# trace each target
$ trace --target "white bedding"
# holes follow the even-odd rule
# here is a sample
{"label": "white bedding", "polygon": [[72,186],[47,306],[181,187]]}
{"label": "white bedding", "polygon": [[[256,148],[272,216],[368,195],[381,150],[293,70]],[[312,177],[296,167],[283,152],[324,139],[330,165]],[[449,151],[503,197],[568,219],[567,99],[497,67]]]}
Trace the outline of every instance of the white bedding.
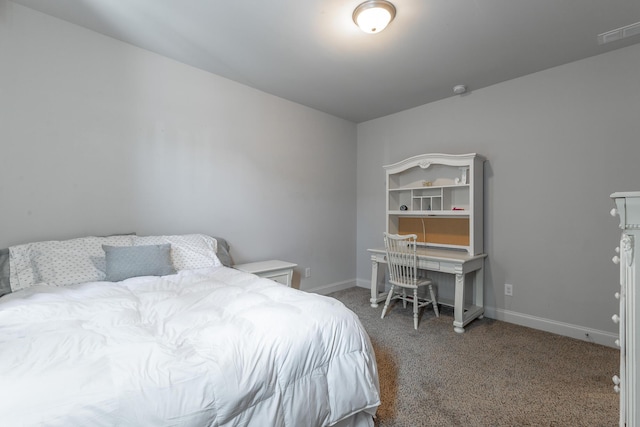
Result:
{"label": "white bedding", "polygon": [[[271,281],[224,267],[179,272],[172,276],[132,278],[119,283],[95,282],[64,287],[36,286],[0,298],[0,424],[7,426],[276,426],[300,427],[332,425],[363,411],[373,414],[380,403],[377,370],[371,344],[356,315],[334,299],[294,290]],[[357,418],[372,425],[371,416]]]}

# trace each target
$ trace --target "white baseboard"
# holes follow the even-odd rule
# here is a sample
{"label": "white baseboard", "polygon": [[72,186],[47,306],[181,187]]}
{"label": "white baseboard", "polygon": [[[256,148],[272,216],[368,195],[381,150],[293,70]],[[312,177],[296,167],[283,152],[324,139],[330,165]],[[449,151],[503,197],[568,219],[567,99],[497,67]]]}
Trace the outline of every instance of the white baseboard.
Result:
{"label": "white baseboard", "polygon": [[316,293],[322,295],[326,295],[337,291],[351,288],[356,286],[356,279],[351,279],[353,280],[349,280],[326,285],[310,289],[304,289],[304,291],[311,293]]}
{"label": "white baseboard", "polygon": [[[581,326],[515,312],[491,307],[485,307],[485,315],[486,317],[552,333],[598,344],[614,348],[618,348],[614,341],[619,338],[617,334],[599,330],[592,329]],[[361,279],[356,279],[356,286],[363,288],[370,289],[370,281]]]}
{"label": "white baseboard", "polygon": [[370,290],[371,288],[371,281],[362,279],[356,279],[355,284],[358,288],[359,287],[365,288]]}
{"label": "white baseboard", "polygon": [[556,334],[615,348],[619,348],[614,344],[619,335],[612,333],[588,328],[581,326],[538,317],[506,310],[489,307],[485,307],[485,316],[490,318],[536,329],[545,331]]}

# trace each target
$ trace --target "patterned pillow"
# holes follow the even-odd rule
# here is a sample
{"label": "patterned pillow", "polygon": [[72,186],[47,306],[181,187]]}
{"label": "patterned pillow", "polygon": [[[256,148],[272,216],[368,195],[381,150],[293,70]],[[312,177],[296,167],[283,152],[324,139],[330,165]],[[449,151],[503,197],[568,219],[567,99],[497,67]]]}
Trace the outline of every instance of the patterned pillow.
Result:
{"label": "patterned pillow", "polygon": [[166,244],[167,243],[171,244],[171,255],[174,268],[178,271],[220,266],[222,265],[216,254],[217,250],[217,243],[216,239],[206,235],[200,234],[193,234],[189,235],[161,236],[149,236],[143,237],[137,236],[133,236],[134,246]]}
{"label": "patterned pillow", "polygon": [[105,272],[103,244],[118,246],[132,246],[134,236],[112,236],[110,237],[89,237],[60,241],[46,241],[10,247],[10,282],[12,291],[27,288],[36,284],[43,283],[56,286],[61,286],[79,283],[104,280]]}
{"label": "patterned pillow", "polygon": [[171,244],[137,246],[114,246],[102,245],[105,253],[106,263],[106,276],[104,280],[114,282],[121,281],[132,277],[147,276],[163,276],[175,273],[175,269],[171,263]]}

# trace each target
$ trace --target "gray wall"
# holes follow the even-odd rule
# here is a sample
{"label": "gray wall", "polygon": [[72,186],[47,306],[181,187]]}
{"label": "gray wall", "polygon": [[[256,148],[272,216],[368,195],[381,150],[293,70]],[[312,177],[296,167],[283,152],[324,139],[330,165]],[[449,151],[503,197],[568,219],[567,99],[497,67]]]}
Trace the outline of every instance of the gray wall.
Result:
{"label": "gray wall", "polygon": [[[432,152],[457,153],[477,152],[486,156],[485,221],[487,305],[490,316],[566,334],[615,333],[610,317],[615,311],[616,268],[610,261],[618,236],[617,221],[609,216],[611,191],[638,190],[640,147],[640,44],[358,125],[321,113],[170,60],[11,3],[0,0],[0,247],[31,241],[134,231],[143,234],[203,232],[228,237],[237,263],[278,257],[312,269],[311,279],[293,279],[303,290],[352,284],[355,275],[362,286],[369,281],[370,263],[366,248],[379,246],[384,223],[384,177],[382,166],[417,154]],[[503,283],[514,283],[514,297],[503,296]]]}
{"label": "gray wall", "polygon": [[[486,156],[485,171],[485,250],[488,254],[485,295],[490,316],[568,334],[578,324],[577,338],[591,332],[615,333],[616,327],[609,318],[618,311],[613,295],[618,285],[618,269],[610,260],[619,237],[617,221],[608,214],[614,203],[608,198],[611,192],[639,190],[640,183],[640,44],[544,71],[358,125],[358,283],[366,286],[370,276],[370,263],[366,248],[380,247],[385,215],[383,166],[417,154],[432,152],[457,153],[476,152]],[[504,283],[514,284],[514,297],[504,297]]]}
{"label": "gray wall", "polygon": [[0,247],[33,241],[135,231],[142,235],[200,232],[224,236],[230,241],[236,263],[281,258],[311,269],[311,278],[301,280],[297,273],[293,283],[309,290],[355,279],[356,205],[356,128],[354,124],[264,93],[106,37],[12,3],[0,1]]}

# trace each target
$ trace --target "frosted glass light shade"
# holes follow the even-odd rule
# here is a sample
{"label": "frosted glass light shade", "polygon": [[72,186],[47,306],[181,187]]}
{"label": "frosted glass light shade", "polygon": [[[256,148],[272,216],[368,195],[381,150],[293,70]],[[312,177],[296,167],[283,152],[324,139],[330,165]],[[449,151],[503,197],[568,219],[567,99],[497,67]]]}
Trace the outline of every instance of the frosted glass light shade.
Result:
{"label": "frosted glass light shade", "polygon": [[353,19],[356,24],[363,31],[367,33],[377,33],[381,31],[394,19],[396,11],[394,6],[390,2],[382,0],[370,0],[361,4],[354,10]]}

